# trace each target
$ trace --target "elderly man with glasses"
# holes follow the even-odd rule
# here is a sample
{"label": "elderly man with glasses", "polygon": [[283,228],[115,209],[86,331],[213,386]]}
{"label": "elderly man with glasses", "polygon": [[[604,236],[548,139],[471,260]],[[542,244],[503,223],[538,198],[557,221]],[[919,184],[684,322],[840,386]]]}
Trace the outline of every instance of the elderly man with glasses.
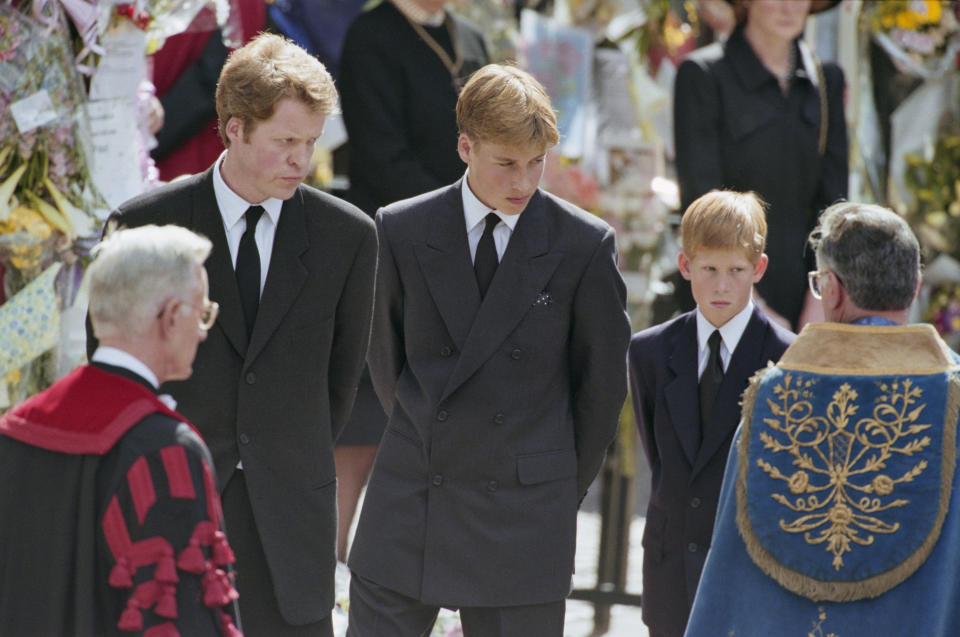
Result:
{"label": "elderly man with glasses", "polygon": [[[907,325],[909,309],[919,289],[921,269],[918,242],[903,218],[880,206],[841,202],[826,209],[810,238],[818,268],[808,276],[812,293],[821,300],[827,322],[808,325],[776,365],[755,376],[743,397],[743,417],[726,469],[714,536],[688,626],[687,637],[735,634],[739,637],[797,634],[854,636],[960,635],[960,587],[955,586],[960,550],[960,486],[955,468],[960,387],[958,359],[930,325]],[[730,574],[736,574],[737,586],[729,586]]]}
{"label": "elderly man with glasses", "polygon": [[137,634],[237,637],[235,593],[228,571],[234,558],[226,539],[211,455],[195,428],[177,413],[170,398],[156,394],[161,383],[189,378],[197,348],[216,319],[219,307],[210,301],[204,262],[212,249],[210,241],[178,226],[148,226],[111,233],[94,250],[95,260],[89,268],[90,316],[99,345],[90,362],[0,418],[0,520],[0,623],[4,635],[73,635],[86,637]]}

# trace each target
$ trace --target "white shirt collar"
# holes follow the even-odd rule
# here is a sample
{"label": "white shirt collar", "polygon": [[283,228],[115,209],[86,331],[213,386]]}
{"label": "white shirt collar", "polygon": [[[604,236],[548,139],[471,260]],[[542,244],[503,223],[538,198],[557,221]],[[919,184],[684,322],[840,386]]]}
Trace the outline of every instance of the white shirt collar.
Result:
{"label": "white shirt collar", "polygon": [[391,0],[396,8],[412,20],[420,24],[435,27],[443,24],[445,16],[444,9],[436,13],[431,13],[425,10],[411,0]]}
{"label": "white shirt collar", "polygon": [[276,198],[269,198],[261,202],[248,202],[242,197],[236,193],[227,185],[220,172],[223,161],[229,151],[225,149],[218,159],[214,167],[214,190],[217,203],[226,227],[230,228],[239,223],[248,208],[252,205],[259,205],[263,207],[268,218],[272,221],[273,225],[277,227],[283,201]]}
{"label": "white shirt collar", "polygon": [[126,351],[117,348],[100,345],[91,357],[91,361],[123,368],[128,370],[140,376],[150,383],[155,389],[159,388],[159,380],[153,371],[142,361]]}
{"label": "white shirt collar", "polygon": [[466,227],[468,232],[477,225],[483,222],[487,214],[491,212],[496,213],[503,223],[510,229],[511,233],[515,229],[516,225],[519,220],[520,214],[514,215],[510,215],[504,214],[496,210],[492,210],[478,199],[469,186],[467,176],[469,171],[466,171],[462,180],[462,197]]}
{"label": "white shirt collar", "polygon": [[708,348],[707,341],[714,330],[719,329],[723,344],[731,355],[734,352],[749,322],[754,306],[751,298],[743,309],[719,328],[712,325],[702,314],[698,307],[696,311],[697,325],[698,353]]}

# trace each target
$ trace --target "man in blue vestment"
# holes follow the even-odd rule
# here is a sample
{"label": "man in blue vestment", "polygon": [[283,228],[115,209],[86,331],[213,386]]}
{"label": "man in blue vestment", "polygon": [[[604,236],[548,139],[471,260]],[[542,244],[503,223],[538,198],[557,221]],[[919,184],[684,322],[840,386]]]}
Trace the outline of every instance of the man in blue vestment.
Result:
{"label": "man in blue vestment", "polygon": [[960,389],[958,358],[929,325],[907,325],[908,310],[919,288],[920,266],[918,242],[901,217],[879,206],[842,202],[826,209],[810,239],[819,269],[809,274],[811,291],[821,299],[827,323],[808,325],[778,363],[755,376],[744,396],[743,419],[726,470],[714,535],[686,634],[690,637],[721,636],[873,637],[944,636],[960,634],[960,586],[955,574],[960,560],[960,491],[955,470]]}

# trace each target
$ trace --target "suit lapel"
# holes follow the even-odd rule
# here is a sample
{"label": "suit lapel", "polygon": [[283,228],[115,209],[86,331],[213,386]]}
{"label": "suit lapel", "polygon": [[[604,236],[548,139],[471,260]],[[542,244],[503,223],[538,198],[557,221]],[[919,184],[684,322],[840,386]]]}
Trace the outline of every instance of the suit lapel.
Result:
{"label": "suit lapel", "polygon": [[241,356],[245,355],[247,348],[247,338],[235,275],[221,215],[216,202],[211,168],[207,171],[193,195],[192,218],[190,227],[211,240],[213,247],[210,255],[205,263],[210,286],[209,297],[220,305],[221,310],[214,328],[222,330],[233,347]]}
{"label": "suit lapel", "polygon": [[712,422],[707,425],[694,468],[694,474],[701,470],[731,436],[739,424],[741,411],[740,400],[742,392],[745,388],[744,379],[748,379],[766,362],[761,360],[767,323],[758,309],[754,308],[752,315],[731,359],[718,392],[712,415]]}
{"label": "suit lapel", "polygon": [[669,416],[684,453],[691,466],[694,465],[701,442],[698,394],[698,354],[696,312],[689,312],[681,329],[676,332],[667,365],[675,377],[664,386],[664,395]]}
{"label": "suit lapel", "polygon": [[426,215],[424,231],[425,243],[416,245],[415,251],[430,293],[457,348],[462,351],[463,346],[480,305],[480,297],[468,247],[460,187],[462,179],[450,187],[441,197],[437,206]]}
{"label": "suit lapel", "polygon": [[300,258],[309,247],[305,209],[299,190],[292,198],[284,202],[275,235],[271,260],[244,363],[245,368],[249,366],[266,344],[299,294],[309,273]]}
{"label": "suit lapel", "polygon": [[[473,319],[456,367],[448,380],[441,401],[448,396],[486,361],[527,313],[563,258],[560,253],[550,253],[547,220],[546,201],[538,190],[519,220],[488,291]],[[474,278],[473,290],[478,289]]]}

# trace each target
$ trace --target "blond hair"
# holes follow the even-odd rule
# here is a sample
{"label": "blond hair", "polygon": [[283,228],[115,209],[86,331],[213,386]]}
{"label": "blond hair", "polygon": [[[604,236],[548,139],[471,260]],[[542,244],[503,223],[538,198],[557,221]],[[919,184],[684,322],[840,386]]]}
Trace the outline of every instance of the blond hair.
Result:
{"label": "blond hair", "polygon": [[226,134],[226,124],[234,116],[243,122],[244,138],[248,139],[258,122],[266,120],[272,116],[279,101],[289,98],[299,101],[312,111],[325,116],[337,112],[338,97],[332,77],[318,60],[289,39],[273,34],[261,33],[244,46],[232,52],[221,71],[216,90],[216,104],[219,133],[225,146],[229,148],[230,142]]}
{"label": "blond hair", "polygon": [[751,263],[757,263],[764,251],[767,231],[765,216],[765,202],[753,192],[742,193],[733,191],[713,190],[696,199],[686,210],[681,221],[682,250],[691,259],[700,248],[729,250],[741,249]]}
{"label": "blond hair", "polygon": [[512,65],[488,64],[472,74],[459,97],[456,108],[457,123],[460,134],[466,134],[473,142],[489,142],[513,146],[524,146],[537,145],[545,148],[554,146],[559,140],[556,115],[552,109],[550,99],[543,87],[532,75]]}

